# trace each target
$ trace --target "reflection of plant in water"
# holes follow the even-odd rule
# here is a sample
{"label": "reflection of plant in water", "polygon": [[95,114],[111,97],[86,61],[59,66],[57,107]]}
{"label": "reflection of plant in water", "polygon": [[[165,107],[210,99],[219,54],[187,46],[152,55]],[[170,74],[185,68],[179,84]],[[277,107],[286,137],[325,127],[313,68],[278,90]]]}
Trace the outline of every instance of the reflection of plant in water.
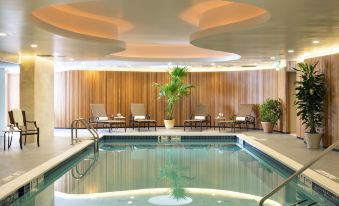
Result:
{"label": "reflection of plant in water", "polygon": [[168,180],[170,183],[171,196],[176,199],[178,200],[182,199],[186,199],[186,191],[184,187],[184,185],[187,181],[193,179],[186,175],[188,171],[187,169],[183,168],[180,167],[171,160],[170,160],[168,161],[167,161],[164,167],[160,169],[160,172],[161,178]]}

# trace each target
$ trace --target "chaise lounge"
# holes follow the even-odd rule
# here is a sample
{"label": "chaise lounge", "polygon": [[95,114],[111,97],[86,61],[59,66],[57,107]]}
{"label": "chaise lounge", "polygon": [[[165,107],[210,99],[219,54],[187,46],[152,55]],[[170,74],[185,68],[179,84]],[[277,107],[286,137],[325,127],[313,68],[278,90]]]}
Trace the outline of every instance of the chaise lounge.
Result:
{"label": "chaise lounge", "polygon": [[200,126],[200,128],[201,132],[203,128],[203,124],[206,128],[207,130],[208,126],[211,127],[211,117],[208,113],[208,110],[207,105],[205,105],[199,104],[201,105],[196,105],[195,111],[190,117],[190,119],[184,121],[184,131],[186,130],[186,126],[190,126],[192,130],[193,126],[195,127]]}
{"label": "chaise lounge", "polygon": [[154,120],[150,119],[150,115],[146,113],[145,105],[142,103],[132,103],[131,106],[131,114],[129,119],[130,123],[130,125],[133,129],[133,131],[135,127],[138,127],[138,131],[140,131],[140,127],[143,126],[147,126],[149,130],[151,124],[153,124],[156,132],[157,123],[156,120]]}
{"label": "chaise lounge", "polygon": [[106,111],[104,104],[90,104],[92,118],[91,116],[90,121],[91,124],[95,124],[95,128],[99,128],[97,127],[101,124],[105,129],[105,126],[108,126],[110,133],[112,130],[113,126],[115,126],[115,128],[122,127],[125,129],[125,133],[126,131],[126,121],[121,119],[122,118],[116,119],[113,118],[115,117],[108,117]]}
{"label": "chaise lounge", "polygon": [[239,107],[237,115],[235,115],[230,119],[232,120],[220,121],[219,122],[219,132],[221,128],[226,128],[229,124],[235,133],[235,129],[237,126],[240,130],[242,127],[242,125],[245,125],[245,127],[248,131],[249,128],[248,127],[249,125],[253,125],[253,130],[255,127],[256,122],[255,118],[254,105],[252,104],[240,104]]}

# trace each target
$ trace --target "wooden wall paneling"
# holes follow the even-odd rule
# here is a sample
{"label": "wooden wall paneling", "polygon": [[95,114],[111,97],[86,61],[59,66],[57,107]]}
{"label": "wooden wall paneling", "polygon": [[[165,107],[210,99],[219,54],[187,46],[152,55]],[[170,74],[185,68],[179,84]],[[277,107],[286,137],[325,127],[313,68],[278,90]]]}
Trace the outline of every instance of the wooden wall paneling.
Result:
{"label": "wooden wall paneling", "polygon": [[[57,94],[60,98],[56,100],[64,106],[56,106],[56,126],[65,127],[69,127],[70,122],[74,119],[80,117],[88,118],[90,115],[89,103],[104,103],[108,114],[115,114],[119,112],[127,117],[130,115],[130,103],[144,103],[149,113],[158,121],[159,125],[163,125],[163,119],[165,115],[165,102],[162,100],[157,100],[158,92],[152,85],[155,82],[163,83],[169,80],[167,73],[118,72],[111,71],[107,72],[91,71],[69,71],[57,74],[56,83],[56,93],[61,93],[63,89],[65,95]],[[273,70],[266,70],[264,71],[252,71],[230,72],[190,73],[185,81],[194,85],[190,96],[186,97],[179,102],[175,111],[176,125],[182,125],[184,120],[193,112],[197,104],[207,104],[209,107],[209,112],[213,118],[221,111],[228,118],[237,113],[239,104],[259,104],[268,97],[277,98],[278,94],[278,76],[277,72]],[[66,108],[64,113],[61,109]]]}

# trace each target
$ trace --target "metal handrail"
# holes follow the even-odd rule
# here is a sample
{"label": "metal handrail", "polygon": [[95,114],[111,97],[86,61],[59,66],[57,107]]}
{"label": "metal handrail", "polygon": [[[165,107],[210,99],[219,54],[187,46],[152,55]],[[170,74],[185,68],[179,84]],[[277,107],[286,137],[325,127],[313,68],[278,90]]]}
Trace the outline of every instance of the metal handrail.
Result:
{"label": "metal handrail", "polygon": [[262,206],[265,201],[274,194],[287,184],[294,178],[299,175],[315,163],[329,152],[333,150],[339,143],[339,141],[337,141],[334,143],[322,152],[320,155],[313,159],[292,175],[282,183],[265,196],[260,200],[259,205],[260,206]]}
{"label": "metal handrail", "polygon": [[[71,145],[75,144],[73,143],[79,141],[78,136],[79,123],[80,123],[90,132],[93,137],[94,143],[94,151],[96,152],[99,150],[98,145],[99,134],[97,132],[93,127],[92,125],[88,123],[86,119],[82,118],[78,118],[80,119],[73,120],[71,124]],[[75,129],[75,134],[74,132]]]}
{"label": "metal handrail", "polygon": [[[78,167],[79,165],[78,163],[73,169],[72,167],[71,173],[73,178],[77,180],[79,180],[83,178],[89,171],[94,165],[97,161],[98,159],[98,155],[94,154],[94,157],[89,159],[92,160],[91,164],[89,166],[82,174],[81,170],[80,172]],[[76,174],[75,176],[74,172],[75,170]]]}

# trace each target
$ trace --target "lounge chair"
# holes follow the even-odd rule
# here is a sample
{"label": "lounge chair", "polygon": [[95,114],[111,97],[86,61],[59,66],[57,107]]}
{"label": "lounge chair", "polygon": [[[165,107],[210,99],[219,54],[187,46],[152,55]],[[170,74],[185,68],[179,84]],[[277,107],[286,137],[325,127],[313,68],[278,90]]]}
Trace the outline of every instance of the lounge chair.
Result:
{"label": "lounge chair", "polygon": [[255,128],[255,123],[254,109],[254,105],[252,104],[240,104],[239,107],[237,115],[235,115],[230,119],[232,120],[218,121],[219,131],[223,128],[224,129],[228,126],[230,126],[233,131],[235,132],[235,128],[238,127],[240,130],[242,127],[242,125],[246,125],[245,126],[248,131],[248,125],[253,125],[253,128]]}
{"label": "lounge chair", "polygon": [[20,136],[20,147],[22,150],[22,138],[24,135],[25,139],[24,143],[26,146],[26,142],[27,136],[32,135],[36,135],[37,137],[37,144],[38,148],[40,146],[39,139],[39,128],[36,123],[36,121],[28,121],[26,118],[26,112],[20,109],[14,109],[8,112],[10,121],[10,124],[14,125],[19,130]]}
{"label": "lounge chair", "polygon": [[90,104],[92,118],[91,116],[90,120],[91,124],[95,124],[97,129],[100,124],[105,128],[105,126],[108,126],[109,130],[110,133],[112,131],[113,125],[117,127],[121,127],[125,128],[125,133],[126,131],[126,121],[121,119],[122,118],[116,119],[113,118],[115,117],[108,117],[106,113],[105,105],[103,104]]}
{"label": "lounge chair", "polygon": [[208,126],[211,127],[211,117],[208,113],[208,109],[206,105],[197,105],[195,109],[195,111],[190,117],[190,119],[184,121],[184,132],[186,128],[186,126],[190,126],[192,130],[192,126],[196,127],[197,125],[200,126],[200,130],[202,131],[203,127],[204,124],[207,130]]}
{"label": "lounge chair", "polygon": [[134,131],[134,127],[136,126],[138,127],[138,131],[140,131],[140,126],[146,126],[147,124],[148,129],[150,128],[150,124],[153,124],[155,128],[155,132],[156,130],[157,124],[156,120],[154,120],[150,119],[150,115],[146,113],[145,105],[142,103],[132,103],[131,106],[131,114],[129,118],[130,124]]}

